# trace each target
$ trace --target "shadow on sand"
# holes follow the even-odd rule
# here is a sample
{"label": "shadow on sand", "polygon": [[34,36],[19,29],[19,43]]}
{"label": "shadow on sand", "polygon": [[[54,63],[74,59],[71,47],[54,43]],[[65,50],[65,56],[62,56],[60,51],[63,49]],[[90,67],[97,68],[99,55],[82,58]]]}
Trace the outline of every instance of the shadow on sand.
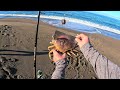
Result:
{"label": "shadow on sand", "polygon": [[[0,50],[0,55],[13,55],[13,56],[33,56],[34,55],[34,52],[33,51],[19,51],[19,50]],[[36,55],[45,55],[48,54],[48,50],[44,50],[42,52],[36,52]],[[9,54],[3,53],[3,52],[7,52],[8,53],[9,52]],[[10,52],[12,53],[10,54]],[[2,53],[1,53],[2,52]],[[14,53],[13,53],[14,52]],[[15,53],[16,52],[16,53]]]}

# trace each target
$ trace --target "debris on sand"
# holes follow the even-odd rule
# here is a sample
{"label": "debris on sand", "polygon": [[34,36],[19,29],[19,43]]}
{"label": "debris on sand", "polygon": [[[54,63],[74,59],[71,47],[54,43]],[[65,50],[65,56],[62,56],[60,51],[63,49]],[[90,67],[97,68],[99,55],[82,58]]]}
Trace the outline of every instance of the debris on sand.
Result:
{"label": "debris on sand", "polygon": [[[15,64],[18,60],[19,59],[11,58],[7,59],[6,57],[0,56],[0,79],[18,79],[18,75],[16,75],[17,70],[15,66]],[[13,64],[14,64],[14,65],[13,66]]]}
{"label": "debris on sand", "polygon": [[49,76],[45,74],[40,70],[38,70],[37,73],[37,79],[47,79],[48,77]]}

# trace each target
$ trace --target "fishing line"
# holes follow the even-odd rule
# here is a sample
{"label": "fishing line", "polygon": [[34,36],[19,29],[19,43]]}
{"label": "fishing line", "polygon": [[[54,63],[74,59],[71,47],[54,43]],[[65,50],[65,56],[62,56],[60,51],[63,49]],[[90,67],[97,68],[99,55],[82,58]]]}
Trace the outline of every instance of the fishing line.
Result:
{"label": "fishing line", "polygon": [[39,10],[38,13],[38,19],[36,31],[35,39],[34,52],[34,63],[35,75],[35,80],[36,78],[36,56],[37,46],[37,42],[38,32],[39,26],[40,16],[41,12]]}

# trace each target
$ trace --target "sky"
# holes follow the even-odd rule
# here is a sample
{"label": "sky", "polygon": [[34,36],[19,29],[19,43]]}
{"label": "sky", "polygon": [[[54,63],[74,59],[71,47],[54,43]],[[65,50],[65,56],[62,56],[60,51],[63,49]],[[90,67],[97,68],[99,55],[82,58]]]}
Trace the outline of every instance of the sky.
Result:
{"label": "sky", "polygon": [[102,15],[110,17],[117,19],[119,19],[120,21],[120,11],[87,11],[90,12]]}

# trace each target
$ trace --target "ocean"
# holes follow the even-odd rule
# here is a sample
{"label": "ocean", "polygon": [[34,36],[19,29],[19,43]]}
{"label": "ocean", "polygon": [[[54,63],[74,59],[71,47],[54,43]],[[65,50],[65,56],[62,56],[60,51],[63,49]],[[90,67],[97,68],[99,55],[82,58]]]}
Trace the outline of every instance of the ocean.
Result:
{"label": "ocean", "polygon": [[[120,40],[120,19],[118,19],[110,17],[103,15],[97,14],[97,12],[95,13],[93,13],[89,11],[41,11],[41,13],[40,20],[47,23],[57,27],[65,28],[78,31],[82,32],[95,33],[103,34],[103,35],[107,36]],[[0,18],[27,18],[37,20],[38,15],[38,11],[0,11]],[[62,19],[66,19],[66,21],[67,21],[65,25],[62,25],[61,22]]]}

